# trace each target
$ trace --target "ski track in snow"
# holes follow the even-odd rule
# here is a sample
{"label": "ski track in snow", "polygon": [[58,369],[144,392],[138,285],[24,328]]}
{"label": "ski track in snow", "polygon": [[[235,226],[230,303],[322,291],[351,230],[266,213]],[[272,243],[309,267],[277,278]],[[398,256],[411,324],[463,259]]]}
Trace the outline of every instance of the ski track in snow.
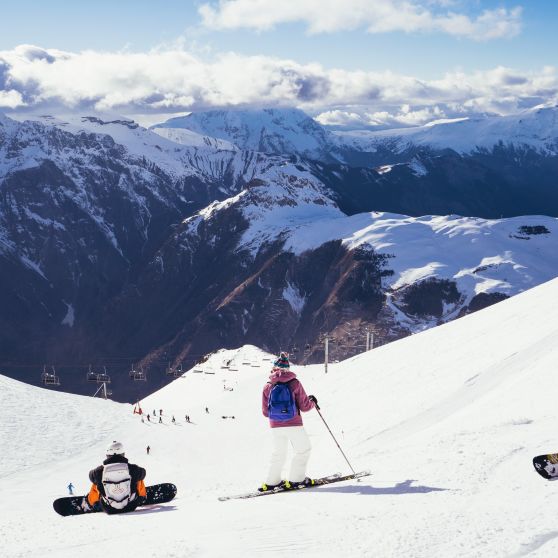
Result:
{"label": "ski track in snow", "polygon": [[[372,477],[308,490],[249,500],[217,501],[218,496],[253,490],[263,479],[270,450],[269,430],[260,410],[261,392],[271,365],[265,354],[252,346],[219,352],[200,367],[201,373],[191,371],[141,402],[145,414],[163,409],[164,424],[141,423],[132,406],[40,389],[0,376],[0,404],[5,416],[1,423],[0,490],[4,498],[0,524],[2,555],[9,558],[126,555],[137,557],[250,557],[254,556],[456,558],[556,557],[558,539],[553,512],[558,484],[546,482],[532,470],[532,456],[557,450],[555,370],[558,359],[558,279],[479,312],[331,366],[326,376],[322,366],[294,367],[309,393],[317,394],[324,416],[356,469],[371,469]],[[79,495],[88,490],[87,472],[101,462],[105,448],[114,438],[124,442],[129,460],[147,467],[147,483],[175,482],[179,494],[173,502],[121,516],[94,515],[63,518],[53,513],[51,500],[64,495],[70,480]],[[309,412],[304,419],[314,448],[308,470],[313,477],[348,469],[316,412]],[[224,360],[234,359],[238,372],[220,368]],[[186,424],[184,414],[189,414],[194,424]]]}

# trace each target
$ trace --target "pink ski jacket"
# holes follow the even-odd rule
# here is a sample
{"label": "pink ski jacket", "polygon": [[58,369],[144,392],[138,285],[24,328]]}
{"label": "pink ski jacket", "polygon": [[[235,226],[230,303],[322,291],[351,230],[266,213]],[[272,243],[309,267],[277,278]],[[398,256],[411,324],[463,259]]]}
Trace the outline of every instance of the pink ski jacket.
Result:
{"label": "pink ski jacket", "polygon": [[289,385],[292,391],[299,413],[294,417],[287,421],[281,421],[269,420],[271,428],[298,426],[302,426],[303,422],[300,412],[306,412],[314,408],[314,403],[308,397],[301,383],[296,379],[296,375],[292,371],[276,367],[273,369],[268,382],[263,389],[262,398],[262,412],[265,417],[268,417],[268,405],[269,395],[272,388],[276,383],[285,383],[294,380]]}

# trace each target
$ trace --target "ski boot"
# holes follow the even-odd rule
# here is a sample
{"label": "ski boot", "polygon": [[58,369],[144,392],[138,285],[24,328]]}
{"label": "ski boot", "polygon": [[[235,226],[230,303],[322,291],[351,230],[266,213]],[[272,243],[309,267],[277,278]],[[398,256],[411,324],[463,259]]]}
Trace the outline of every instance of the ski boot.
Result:
{"label": "ski boot", "polygon": [[274,485],[270,484],[263,483],[258,489],[259,492],[271,492],[278,488],[282,488],[285,481],[281,481],[280,483]]}
{"label": "ski boot", "polygon": [[306,477],[303,481],[297,482],[283,481],[283,488],[286,490],[293,490],[305,488],[311,486],[315,485],[315,480],[308,477]]}

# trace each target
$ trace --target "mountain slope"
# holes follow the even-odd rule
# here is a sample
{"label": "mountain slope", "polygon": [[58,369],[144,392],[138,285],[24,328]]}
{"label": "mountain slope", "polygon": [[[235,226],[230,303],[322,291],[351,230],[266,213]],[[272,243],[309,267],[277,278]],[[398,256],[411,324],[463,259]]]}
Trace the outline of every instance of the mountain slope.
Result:
{"label": "mountain slope", "polygon": [[[345,216],[295,168],[284,167],[283,176],[275,176],[270,184],[260,180],[234,198],[218,203],[186,220],[159,252],[146,271],[138,277],[137,288],[123,301],[128,323],[140,322],[140,311],[154,317],[139,331],[135,341],[140,344],[144,335],[160,332],[159,346],[152,356],[173,355],[176,363],[188,361],[195,347],[205,352],[248,341],[275,352],[282,348],[306,348],[298,357],[307,362],[323,357],[322,335],[326,334],[336,339],[331,358],[347,358],[364,343],[364,328],[374,329],[379,344],[479,309],[555,277],[558,264],[556,257],[557,222],[554,218],[530,216],[496,221],[448,216],[415,218],[380,213]],[[155,302],[165,293],[174,303],[165,315],[156,316],[156,303],[149,305],[148,292]],[[177,280],[182,277],[191,278],[187,284]],[[125,345],[131,341],[123,338],[117,342]]]}
{"label": "mountain slope", "polygon": [[[308,392],[318,396],[323,414],[356,469],[372,468],[373,476],[358,483],[348,483],[249,501],[217,502],[217,496],[253,488],[262,480],[270,450],[269,430],[260,412],[260,396],[271,363],[254,346],[215,354],[197,373],[192,371],[142,402],[145,412],[163,409],[164,424],[143,422],[126,407],[65,394],[55,395],[4,378],[0,403],[11,417],[0,424],[1,439],[6,439],[14,422],[42,429],[42,436],[30,431],[10,441],[12,451],[31,466],[0,477],[0,487],[11,508],[0,520],[0,532],[5,535],[4,552],[11,557],[55,555],[74,556],[77,543],[83,557],[112,553],[117,544],[136,556],[245,556],[280,552],[286,556],[373,556],[427,558],[455,558],[527,556],[553,557],[558,550],[553,514],[544,514],[555,486],[536,475],[531,466],[531,456],[555,449],[554,363],[558,357],[558,309],[547,302],[558,297],[558,281],[554,280],[481,312],[330,366],[327,376],[321,366],[295,367]],[[179,487],[179,496],[172,504],[122,517],[92,516],[65,519],[54,515],[49,500],[62,495],[71,480],[81,493],[88,488],[87,471],[99,462],[106,445],[116,438],[125,442],[128,458],[148,468],[147,483],[173,480]],[[315,411],[303,416],[314,447],[308,471],[315,475],[348,468]],[[94,419],[114,421],[106,442],[86,439]],[[220,368],[223,359],[236,361],[237,372]],[[58,420],[66,407],[77,410],[71,420]],[[5,451],[0,457],[1,471],[12,457]],[[149,458],[144,454],[147,443],[153,448]],[[187,412],[195,424],[183,422]],[[173,413],[179,424],[169,421]]]}

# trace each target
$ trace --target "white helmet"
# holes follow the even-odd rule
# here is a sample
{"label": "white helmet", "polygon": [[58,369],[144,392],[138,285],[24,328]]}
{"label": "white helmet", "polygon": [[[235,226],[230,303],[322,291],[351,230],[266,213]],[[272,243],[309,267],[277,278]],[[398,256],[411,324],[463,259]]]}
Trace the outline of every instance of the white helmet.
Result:
{"label": "white helmet", "polygon": [[124,448],[122,443],[115,441],[113,441],[109,446],[106,451],[106,455],[108,456],[117,455],[124,455]]}

